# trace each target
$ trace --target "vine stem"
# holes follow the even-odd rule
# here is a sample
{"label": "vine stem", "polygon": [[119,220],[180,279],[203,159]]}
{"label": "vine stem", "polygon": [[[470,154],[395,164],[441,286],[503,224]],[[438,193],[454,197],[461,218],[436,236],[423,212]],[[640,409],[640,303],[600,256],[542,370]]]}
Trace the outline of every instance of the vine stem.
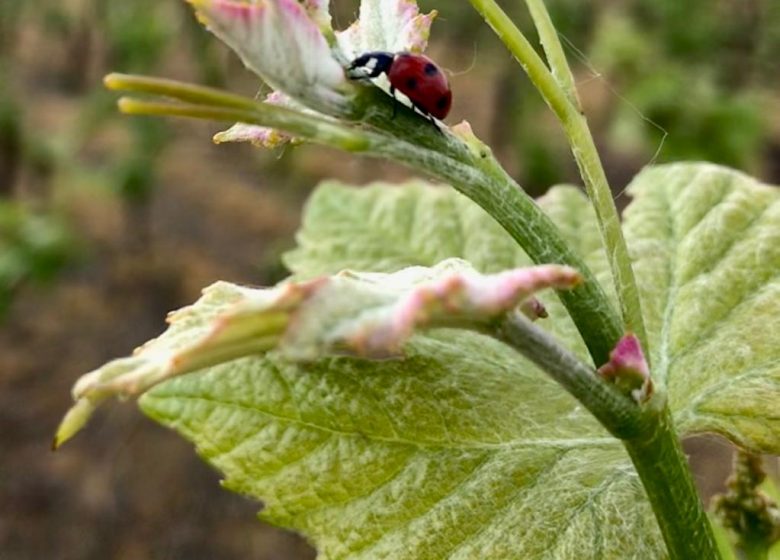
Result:
{"label": "vine stem", "polygon": [[640,477],[658,522],[670,556],[674,560],[719,560],[721,557],[716,545],[713,531],[697,492],[693,478],[674,426],[673,420],[664,394],[657,394],[644,408],[643,413],[647,418],[642,432],[635,437],[624,440],[624,444]]}
{"label": "vine stem", "polygon": [[[391,98],[376,88],[366,88],[356,101],[365,112],[361,126],[260,102],[210,88],[156,78],[111,74],[104,79],[109,88],[163,96],[177,101],[168,101],[122,98],[119,102],[120,110],[129,114],[181,116],[230,122],[240,122],[275,128],[314,142],[370,156],[393,160],[426,172],[446,182],[484,208],[517,242],[535,262],[564,264],[579,270],[585,281],[574,289],[558,292],[582,336],[596,365],[604,364],[622,333],[621,322],[599,284],[580,256],[568,245],[553,222],[511,178],[491,155],[489,148],[476,139],[460,138],[436,132],[429,126],[421,127],[419,117],[401,108],[394,120],[390,117],[396,109]],[[379,127],[393,127],[389,131]]]}
{"label": "vine stem", "polygon": [[553,77],[566,94],[570,103],[579,111],[582,111],[573,75],[569,66],[556,30],[542,0],[525,0],[537,30]]}
{"label": "vine stem", "polygon": [[648,349],[647,338],[636,281],[618,215],[600,158],[584,114],[580,110],[576,95],[573,78],[555,30],[542,0],[526,0],[537,28],[544,49],[553,69],[552,73],[523,34],[494,0],[469,0],[492,28],[523,68],[548,105],[559,119],[567,135],[590,200],[594,207],[603,243],[609,262],[625,328],[629,332],[633,332],[639,339],[643,348]]}
{"label": "vine stem", "polygon": [[560,343],[549,333],[536,325],[520,313],[513,313],[492,331],[488,330],[488,334],[510,346],[525,356],[545,372],[586,407],[612,435],[622,440],[635,437],[642,432],[642,410],[627,396],[619,392],[614,386],[604,382],[593,367],[587,364]]}

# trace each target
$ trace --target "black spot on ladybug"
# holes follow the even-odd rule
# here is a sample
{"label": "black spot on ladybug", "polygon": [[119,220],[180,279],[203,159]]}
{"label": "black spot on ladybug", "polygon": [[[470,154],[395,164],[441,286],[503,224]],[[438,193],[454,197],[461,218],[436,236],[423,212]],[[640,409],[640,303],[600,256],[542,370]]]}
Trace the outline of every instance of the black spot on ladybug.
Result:
{"label": "black spot on ladybug", "polygon": [[445,95],[439,98],[436,104],[436,105],[439,109],[443,109],[447,106],[448,102],[448,97]]}
{"label": "black spot on ladybug", "polygon": [[406,84],[408,89],[412,90],[416,89],[417,85],[417,79],[415,78],[408,78]]}
{"label": "black spot on ladybug", "polygon": [[424,68],[424,73],[429,76],[432,76],[438,73],[438,69],[435,65],[431,63],[427,63]]}

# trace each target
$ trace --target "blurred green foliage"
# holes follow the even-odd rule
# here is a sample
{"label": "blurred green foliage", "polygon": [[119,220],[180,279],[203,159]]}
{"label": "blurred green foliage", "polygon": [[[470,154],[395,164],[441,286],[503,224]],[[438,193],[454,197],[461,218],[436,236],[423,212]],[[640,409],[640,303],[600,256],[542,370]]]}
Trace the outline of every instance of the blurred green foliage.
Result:
{"label": "blurred green foliage", "polygon": [[764,54],[757,47],[759,2],[652,2],[641,0],[629,9],[627,5],[603,11],[595,27],[589,55],[593,65],[604,73],[608,82],[633,104],[617,103],[607,133],[616,149],[650,153],[660,141],[658,132],[637,116],[637,111],[669,133],[661,156],[662,160],[701,159],[743,168],[756,164],[767,129],[762,116],[761,94],[773,85],[777,77],[754,72]]}
{"label": "blurred green foliage", "polygon": [[26,281],[38,283],[49,281],[77,254],[76,245],[67,227],[54,215],[36,212],[22,204],[0,200],[0,318],[7,311],[16,290]]}
{"label": "blurred green foliage", "polygon": [[[42,0],[32,3],[21,0],[0,0],[0,213],[0,312],[7,308],[14,290],[28,281],[36,282],[51,278],[78,253],[77,224],[69,224],[62,198],[78,190],[85,177],[101,182],[107,193],[114,193],[127,208],[124,218],[130,222],[126,230],[135,234],[135,248],[139,247],[138,239],[148,240],[145,206],[149,206],[157,185],[159,164],[171,136],[167,122],[157,119],[126,119],[116,112],[115,96],[100,89],[100,76],[110,71],[166,74],[171,65],[183,65],[196,79],[218,85],[225,76],[215,53],[219,47],[196,21],[185,2],[87,0],[67,2]],[[46,107],[53,100],[62,100],[74,109],[74,118],[63,119],[57,108]],[[53,115],[41,130],[37,111]],[[106,150],[100,146],[105,136],[117,145]]]}

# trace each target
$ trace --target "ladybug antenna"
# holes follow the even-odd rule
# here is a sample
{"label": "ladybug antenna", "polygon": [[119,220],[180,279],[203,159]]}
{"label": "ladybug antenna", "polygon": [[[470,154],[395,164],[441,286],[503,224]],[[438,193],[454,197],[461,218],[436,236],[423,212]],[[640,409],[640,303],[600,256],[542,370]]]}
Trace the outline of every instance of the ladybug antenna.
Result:
{"label": "ladybug antenna", "polygon": [[450,77],[455,77],[466,74],[472,71],[476,65],[477,53],[477,45],[474,41],[472,60],[469,66],[464,70],[458,71],[454,71],[447,68],[444,69]]}

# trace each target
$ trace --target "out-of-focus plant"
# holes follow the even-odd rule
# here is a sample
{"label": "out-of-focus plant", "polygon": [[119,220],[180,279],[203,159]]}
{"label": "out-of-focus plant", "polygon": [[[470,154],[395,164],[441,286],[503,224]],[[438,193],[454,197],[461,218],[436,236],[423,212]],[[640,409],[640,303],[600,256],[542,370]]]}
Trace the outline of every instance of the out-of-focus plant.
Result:
{"label": "out-of-focus plant", "polygon": [[[125,199],[134,240],[146,240],[143,218],[154,186],[157,163],[168,136],[166,124],[155,120],[128,122],[129,148],[101,169],[99,162],[85,161],[82,152],[98,132],[117,120],[111,97],[102,92],[90,96],[79,106],[79,116],[70,123],[45,133],[31,124],[34,115],[25,102],[29,95],[35,99],[45,87],[65,99],[90,81],[90,73],[104,64],[140,72],[150,72],[159,65],[176,35],[177,19],[166,17],[177,12],[156,2],[111,3],[102,1],[79,3],[40,2],[32,9],[24,3],[11,0],[0,5],[0,187],[4,214],[2,290],[3,307],[7,307],[12,296],[26,280],[50,280],[75,254],[76,228],[66,226],[67,216],[59,207],[67,193],[55,192],[55,188],[76,184],[87,173]],[[23,29],[36,30],[44,51],[54,48],[64,53],[62,74],[55,73],[53,67],[43,84],[27,83],[25,74],[37,72],[37,68],[23,68],[20,62],[32,57],[19,49],[17,39]]]}
{"label": "out-of-focus plant", "polygon": [[608,82],[631,102],[616,105],[608,130],[615,151],[631,154],[652,154],[663,138],[656,126],[668,132],[660,159],[705,159],[742,168],[756,163],[767,128],[762,117],[761,89],[771,85],[771,81],[754,75],[748,70],[756,61],[756,47],[747,45],[744,53],[733,46],[734,39],[751,35],[751,19],[738,16],[748,8],[731,4],[722,8],[730,13],[722,14],[701,2],[678,3],[659,2],[639,4],[633,12],[623,7],[604,10],[598,21],[590,51],[590,60]]}
{"label": "out-of-focus plant", "polygon": [[735,456],[734,472],[727,482],[727,490],[713,498],[713,508],[722,525],[734,535],[740,550],[744,551],[744,556],[749,559],[775,557],[780,554],[780,509],[777,502],[777,490],[771,479],[767,477],[762,464],[764,459],[760,456],[739,450]]}
{"label": "out-of-focus plant", "polygon": [[61,219],[54,215],[34,211],[23,204],[7,201],[0,201],[0,319],[6,313],[17,289],[27,282],[44,283],[49,281],[77,255],[77,248],[71,233]]}
{"label": "out-of-focus plant", "polygon": [[[428,120],[391,97],[390,83],[358,76],[349,62],[366,52],[425,51],[434,13],[422,14],[412,0],[362,0],[359,19],[345,30],[334,30],[327,0],[192,0],[196,15],[274,91],[261,101],[220,90],[163,79],[117,74],[105,77],[107,87],[132,93],[118,102],[125,114],[193,117],[231,123],[216,141],[246,141],[265,147],[311,142],[366,156],[394,161],[444,181],[451,189],[417,181],[394,187],[382,183],[360,189],[329,182],[311,198],[295,249],[285,257],[293,276],[272,288],[251,288],[220,282],[206,289],[200,301],[169,316],[169,330],[125,358],[114,360],[80,378],[73,388],[74,403],[55,434],[55,447],[72,438],[107,399],[139,396],[143,412],[195,442],[198,452],[226,474],[226,486],[264,501],[263,518],[304,533],[326,558],[719,558],[719,552],[679,441],[682,435],[716,431],[750,452],[780,452],[776,410],[780,356],[775,333],[780,326],[777,269],[780,264],[780,194],[739,172],[710,164],[674,164],[643,170],[628,189],[634,198],[621,223],[559,36],[542,0],[524,2],[542,45],[543,58],[494,0],[470,1],[518,62],[563,129],[588,196],[571,186],[557,186],[536,203],[521,189],[465,121],[451,128]],[[742,534],[741,550],[765,553],[771,543]]]}
{"label": "out-of-focus plant", "polygon": [[4,319],[17,290],[26,283],[42,284],[49,281],[78,255],[78,250],[73,236],[62,217],[55,212],[35,209],[29,204],[18,200],[14,191],[19,176],[24,168],[34,173],[42,169],[41,162],[23,128],[23,116],[20,105],[11,95],[3,78],[7,76],[0,67],[0,320]]}
{"label": "out-of-focus plant", "polygon": [[[19,171],[23,147],[23,134],[20,115],[21,111],[20,107],[1,84],[0,87],[0,195],[7,196],[11,193]],[[5,78],[6,73],[0,67],[0,82]]]}

